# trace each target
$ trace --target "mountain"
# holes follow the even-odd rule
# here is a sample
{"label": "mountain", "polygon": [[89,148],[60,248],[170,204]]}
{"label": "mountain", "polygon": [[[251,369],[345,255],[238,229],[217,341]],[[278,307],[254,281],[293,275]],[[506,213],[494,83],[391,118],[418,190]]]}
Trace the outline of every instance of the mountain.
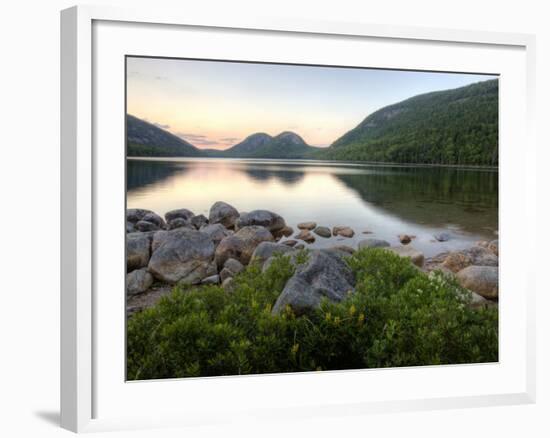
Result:
{"label": "mountain", "polygon": [[310,146],[298,135],[292,132],[287,131],[273,137],[263,133],[257,133],[248,137],[242,142],[224,151],[222,155],[226,157],[245,158],[264,158],[297,159],[306,158],[317,152],[320,148]]}
{"label": "mountain", "polygon": [[270,135],[263,133],[256,133],[247,137],[243,141],[222,152],[229,156],[240,157],[240,158],[255,154],[255,153],[263,148],[269,144],[273,139]]}
{"label": "mountain", "polygon": [[150,123],[128,114],[126,119],[127,137],[127,156],[156,156],[195,157],[204,155],[200,150],[184,140]]}
{"label": "mountain", "polygon": [[337,160],[464,165],[498,165],[498,79],[476,83],[455,89],[422,94],[383,108],[371,114],[356,127],[338,139],[328,148],[318,154],[316,158]]}

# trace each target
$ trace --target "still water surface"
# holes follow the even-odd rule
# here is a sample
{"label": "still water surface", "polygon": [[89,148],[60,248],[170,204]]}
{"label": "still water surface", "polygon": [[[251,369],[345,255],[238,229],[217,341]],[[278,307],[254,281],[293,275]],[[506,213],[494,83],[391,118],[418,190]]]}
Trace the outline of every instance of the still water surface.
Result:
{"label": "still water surface", "polygon": [[[447,250],[467,247],[477,240],[497,238],[498,222],[498,171],[489,170],[369,165],[317,161],[220,159],[127,159],[127,208],[148,208],[162,215],[169,210],[183,207],[208,216],[209,207],[220,199],[234,206],[241,212],[262,209],[274,211],[284,217],[286,222],[296,229],[297,222],[314,221],[324,226],[347,225],[355,229],[356,235],[350,239],[335,237],[328,239],[318,237],[312,247],[325,247],[343,244],[354,246],[362,239],[372,237],[388,240],[392,245],[399,245],[397,234],[415,235],[412,245],[430,256]],[[452,236],[448,242],[435,242],[433,235],[444,230]]]}

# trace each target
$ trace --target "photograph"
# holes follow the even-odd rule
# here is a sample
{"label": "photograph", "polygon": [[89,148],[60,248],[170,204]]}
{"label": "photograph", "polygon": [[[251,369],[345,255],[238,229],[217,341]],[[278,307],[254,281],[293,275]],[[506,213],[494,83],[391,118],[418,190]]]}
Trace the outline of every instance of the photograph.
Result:
{"label": "photograph", "polygon": [[499,75],[484,73],[386,69],[366,66],[291,64],[233,60],[125,56],[125,115],[126,183],[126,288],[125,292],[126,332],[126,380],[165,379],[497,363],[499,358]]}

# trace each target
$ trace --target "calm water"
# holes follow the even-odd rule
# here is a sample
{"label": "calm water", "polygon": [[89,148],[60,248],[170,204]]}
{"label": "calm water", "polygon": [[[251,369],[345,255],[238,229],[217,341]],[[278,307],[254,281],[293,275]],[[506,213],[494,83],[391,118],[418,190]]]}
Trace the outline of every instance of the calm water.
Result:
{"label": "calm water", "polygon": [[[311,247],[323,247],[346,243],[354,247],[359,240],[369,237],[382,238],[397,246],[397,234],[415,235],[412,245],[430,256],[451,249],[463,248],[480,239],[495,239],[498,228],[498,172],[489,170],[363,165],[314,161],[278,160],[182,159],[127,159],[127,208],[148,208],[162,215],[169,210],[185,207],[197,214],[207,214],[214,201],[222,200],[234,206],[241,212],[262,209],[274,211],[284,217],[287,223],[295,228],[298,222],[313,221],[325,226],[350,225],[357,234],[351,239],[336,237],[326,239],[319,237]],[[452,238],[447,242],[434,242],[433,234],[442,231],[450,233]]]}

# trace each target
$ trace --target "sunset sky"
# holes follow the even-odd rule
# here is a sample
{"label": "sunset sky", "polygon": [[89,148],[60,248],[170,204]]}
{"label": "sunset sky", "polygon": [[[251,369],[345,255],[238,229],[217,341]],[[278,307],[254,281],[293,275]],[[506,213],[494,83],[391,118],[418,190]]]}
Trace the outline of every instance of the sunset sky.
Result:
{"label": "sunset sky", "polygon": [[302,136],[307,143],[314,146],[327,146],[379,108],[425,92],[454,88],[493,78],[487,75],[418,72],[262,64],[128,57],[127,62],[127,112],[169,131],[199,148],[226,149],[253,133],[260,132],[276,135],[283,131],[292,131]]}

